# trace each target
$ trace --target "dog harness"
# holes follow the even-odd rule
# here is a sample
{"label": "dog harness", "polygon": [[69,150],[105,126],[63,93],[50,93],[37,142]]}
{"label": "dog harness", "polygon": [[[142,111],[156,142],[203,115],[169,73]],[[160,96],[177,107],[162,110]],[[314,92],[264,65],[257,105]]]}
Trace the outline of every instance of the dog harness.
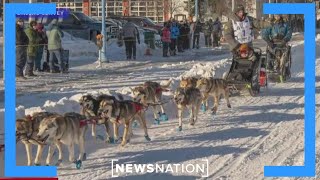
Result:
{"label": "dog harness", "polygon": [[217,82],[215,81],[213,82],[212,83],[210,87],[206,93],[208,94],[212,89],[213,87],[213,83]]}
{"label": "dog harness", "polygon": [[[134,105],[135,111],[135,115],[134,113],[133,117],[139,112],[142,110],[143,110],[143,105],[135,102],[132,102],[133,107]],[[120,121],[121,117],[120,119],[121,109],[121,107],[119,113],[119,114],[116,119],[116,123],[118,124],[122,123]]]}
{"label": "dog harness", "polygon": [[27,115],[26,118],[28,121],[32,121],[33,120],[31,115]]}
{"label": "dog harness", "polygon": [[247,43],[252,42],[254,38],[250,21],[248,17],[247,17],[242,21],[236,21],[232,20],[233,27],[234,31],[234,35],[236,42],[237,40],[240,44],[244,44]]}
{"label": "dog harness", "polygon": [[156,89],[155,93],[158,94],[162,92],[162,88],[156,88]]}
{"label": "dog harness", "polygon": [[81,120],[80,123],[80,128],[81,128],[89,124],[96,124],[97,121],[94,119],[84,119],[86,120]]}
{"label": "dog harness", "polygon": [[135,102],[132,102],[133,105],[137,114],[139,112],[143,109],[143,105],[139,104]]}

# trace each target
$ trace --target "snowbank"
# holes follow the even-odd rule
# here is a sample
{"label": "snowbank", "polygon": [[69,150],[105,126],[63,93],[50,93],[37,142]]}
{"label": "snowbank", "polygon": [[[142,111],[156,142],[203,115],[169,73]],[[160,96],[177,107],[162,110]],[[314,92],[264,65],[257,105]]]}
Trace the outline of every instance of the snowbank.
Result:
{"label": "snowbank", "polygon": [[62,45],[64,49],[68,49],[70,58],[81,57],[85,56],[90,57],[98,57],[98,49],[96,45],[91,41],[73,37],[73,36],[66,32],[64,32],[64,36],[62,40]]}
{"label": "snowbank", "polygon": [[209,62],[205,64],[201,63],[196,64],[188,71],[182,74],[179,78],[180,79],[182,79],[182,77],[207,77],[205,78],[212,77],[221,78],[223,77],[223,73],[228,69],[231,64],[231,61],[228,59],[224,59],[217,62]]}
{"label": "snowbank", "polygon": [[[132,92],[128,90],[129,88],[128,87],[127,91],[120,92],[116,91],[112,91],[112,92],[107,89],[102,89],[98,91],[90,91],[86,93],[79,93],[72,96],[68,98],[69,97],[65,97],[61,98],[58,102],[47,100],[44,104],[44,105],[40,107],[40,106],[36,107],[26,108],[24,106],[20,106],[16,108],[16,118],[22,118],[26,115],[31,115],[36,112],[45,112],[43,111],[51,112],[55,112],[61,114],[63,114],[69,112],[80,112],[80,108],[79,101],[82,96],[86,94],[90,94],[96,97],[102,94],[112,95],[115,96],[119,93],[123,95],[124,99],[130,99],[130,96],[127,96],[128,92]],[[4,122],[4,109],[0,109],[0,122]],[[0,126],[0,133],[3,132],[2,126]]]}

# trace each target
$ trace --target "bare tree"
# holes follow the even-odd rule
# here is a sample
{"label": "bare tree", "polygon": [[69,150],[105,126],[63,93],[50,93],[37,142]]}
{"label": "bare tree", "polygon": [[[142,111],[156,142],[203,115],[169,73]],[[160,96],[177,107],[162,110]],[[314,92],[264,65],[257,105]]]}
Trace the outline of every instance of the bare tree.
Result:
{"label": "bare tree", "polygon": [[169,0],[169,12],[172,19],[173,15],[173,14],[184,10],[185,6],[185,4],[183,0]]}
{"label": "bare tree", "polygon": [[212,6],[212,12],[214,12],[220,16],[225,15],[230,11],[231,11],[231,1],[229,0],[230,1],[222,0],[208,0],[209,6]]}

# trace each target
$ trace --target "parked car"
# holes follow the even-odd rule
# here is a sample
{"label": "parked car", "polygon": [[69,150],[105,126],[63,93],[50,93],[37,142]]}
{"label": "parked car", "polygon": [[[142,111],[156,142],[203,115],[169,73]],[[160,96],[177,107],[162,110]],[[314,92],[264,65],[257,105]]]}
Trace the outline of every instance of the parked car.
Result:
{"label": "parked car", "polygon": [[111,16],[110,18],[118,20],[132,20],[130,21],[137,25],[141,27],[150,28],[154,29],[158,31],[159,34],[160,32],[163,27],[164,26],[158,25],[151,20],[151,19],[147,17],[135,16]]}
{"label": "parked car", "polygon": [[[59,22],[59,26],[62,30],[67,32],[73,36],[76,37],[86,39],[94,41],[96,40],[96,35],[101,33],[102,26],[101,22],[92,18],[81,12],[70,12],[70,14],[65,18],[60,18],[58,22]],[[115,38],[118,36],[119,30],[118,26],[115,24],[111,22],[106,22],[106,29],[108,36],[108,38]],[[46,18],[39,19],[37,19],[38,22],[42,22],[46,27],[52,20],[53,19]]]}

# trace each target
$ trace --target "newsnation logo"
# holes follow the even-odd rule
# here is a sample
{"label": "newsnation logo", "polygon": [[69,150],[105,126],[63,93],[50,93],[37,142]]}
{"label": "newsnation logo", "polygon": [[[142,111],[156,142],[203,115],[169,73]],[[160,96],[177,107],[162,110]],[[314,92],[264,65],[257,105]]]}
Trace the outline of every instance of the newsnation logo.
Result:
{"label": "newsnation logo", "polygon": [[172,164],[134,164],[130,163],[122,164],[117,162],[120,160],[116,159],[112,160],[112,177],[118,177],[125,176],[129,174],[140,174],[153,173],[179,175],[184,174],[193,175],[197,174],[201,176],[202,177],[208,177],[209,175],[209,164],[207,159],[202,160],[199,162],[191,164],[192,163],[188,164],[187,163],[183,164],[176,163]]}

